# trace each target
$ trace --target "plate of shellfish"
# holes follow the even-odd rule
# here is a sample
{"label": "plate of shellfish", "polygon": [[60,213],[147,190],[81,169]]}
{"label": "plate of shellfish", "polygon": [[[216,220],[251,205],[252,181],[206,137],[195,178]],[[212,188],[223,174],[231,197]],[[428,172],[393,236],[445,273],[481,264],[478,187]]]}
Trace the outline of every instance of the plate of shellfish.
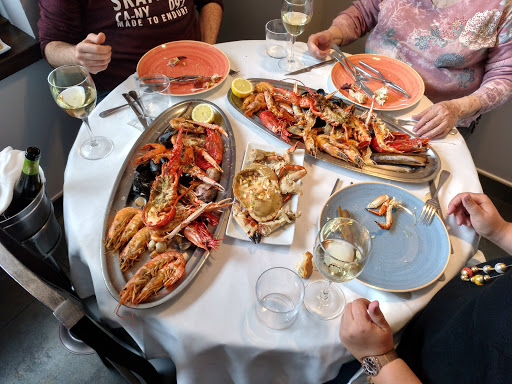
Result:
{"label": "plate of shellfish", "polygon": [[320,90],[313,90],[297,83],[257,78],[248,79],[253,84],[254,92],[243,99],[228,91],[228,100],[235,110],[257,128],[289,145],[305,150],[307,155],[319,160],[350,170],[390,180],[418,183],[429,181],[436,176],[440,168],[440,158],[429,144],[429,139],[417,138],[404,128],[379,113],[349,102]]}
{"label": "plate of shellfish", "polygon": [[[210,254],[219,245],[221,228],[227,217],[231,203],[231,186],[234,172],[235,152],[234,136],[227,118],[221,109],[214,104],[204,100],[187,100],[171,107],[158,116],[149,128],[143,132],[129,153],[116,180],[106,212],[101,250],[103,276],[110,293],[122,305],[140,309],[154,307],[171,299],[183,291],[198,273]],[[214,111],[214,123],[204,123],[191,120],[191,111],[197,104],[208,103]]]}
{"label": "plate of shellfish", "polygon": [[234,176],[233,183],[234,200],[226,229],[226,235],[235,238],[260,243],[280,245],[287,245],[292,244],[295,230],[295,220],[299,218],[301,213],[297,211],[298,199],[301,194],[300,185],[301,179],[306,176],[307,172],[303,166],[304,150],[291,147],[287,149],[256,143],[248,143],[244,157],[241,170]]}

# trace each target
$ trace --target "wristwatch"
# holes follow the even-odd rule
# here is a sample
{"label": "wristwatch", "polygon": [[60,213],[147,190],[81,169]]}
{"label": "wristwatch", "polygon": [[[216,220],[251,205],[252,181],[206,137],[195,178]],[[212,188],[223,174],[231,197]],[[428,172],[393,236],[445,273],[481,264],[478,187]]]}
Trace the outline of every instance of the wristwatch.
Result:
{"label": "wristwatch", "polygon": [[376,356],[371,356],[365,357],[362,361],[362,366],[367,375],[376,376],[385,365],[399,358],[399,357],[394,349],[385,354]]}

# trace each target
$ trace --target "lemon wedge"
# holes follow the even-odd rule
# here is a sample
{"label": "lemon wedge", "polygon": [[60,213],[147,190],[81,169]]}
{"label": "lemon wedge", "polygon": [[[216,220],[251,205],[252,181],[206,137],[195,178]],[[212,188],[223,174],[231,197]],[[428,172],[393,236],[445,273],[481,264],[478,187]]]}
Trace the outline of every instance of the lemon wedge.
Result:
{"label": "lemon wedge", "polygon": [[236,96],[240,98],[244,98],[248,96],[252,93],[254,88],[251,82],[243,78],[237,78],[232,81],[231,87],[232,93]]}
{"label": "lemon wedge", "polygon": [[69,106],[73,108],[78,108],[83,107],[86,100],[86,96],[84,87],[78,86],[74,86],[69,88],[68,88],[61,92],[59,96],[60,96],[61,100],[65,102]]}
{"label": "lemon wedge", "polygon": [[192,111],[192,120],[205,123],[210,123],[214,121],[215,113],[214,109],[208,104],[204,103],[201,103],[194,107]]}

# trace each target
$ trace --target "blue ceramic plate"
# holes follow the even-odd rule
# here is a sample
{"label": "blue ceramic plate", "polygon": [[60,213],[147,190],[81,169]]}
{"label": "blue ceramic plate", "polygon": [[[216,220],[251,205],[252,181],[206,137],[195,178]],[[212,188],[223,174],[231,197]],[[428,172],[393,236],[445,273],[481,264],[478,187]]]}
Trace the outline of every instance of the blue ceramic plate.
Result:
{"label": "blue ceramic plate", "polygon": [[437,214],[431,224],[427,226],[415,221],[414,216],[401,209],[397,209],[393,214],[393,224],[389,230],[382,230],[374,221],[385,222],[385,217],[380,217],[366,211],[365,207],[374,199],[383,194],[394,197],[419,218],[420,213],[423,206],[423,201],[414,195],[399,187],[383,183],[360,183],[351,185],[340,190],[331,196],[324,206],[319,219],[321,225],[338,215],[338,206],[349,211],[351,217],[362,223],[369,231],[372,237],[372,253],[368,262],[363,271],[357,279],[367,285],[377,289],[395,292],[406,292],[421,289],[436,281],[443,273],[449,261],[450,247],[448,234],[444,225]]}

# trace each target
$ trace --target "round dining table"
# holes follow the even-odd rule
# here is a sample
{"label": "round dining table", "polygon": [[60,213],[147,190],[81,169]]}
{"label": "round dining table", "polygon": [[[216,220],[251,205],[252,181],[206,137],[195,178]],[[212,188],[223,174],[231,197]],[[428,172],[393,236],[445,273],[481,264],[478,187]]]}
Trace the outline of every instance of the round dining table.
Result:
{"label": "round dining table", "polygon": [[[117,312],[118,302],[108,291],[102,271],[101,249],[105,215],[116,179],[126,158],[143,129],[134,122],[135,116],[129,107],[105,118],[99,118],[99,112],[124,103],[123,93],[135,89],[135,74],[128,78],[99,103],[89,118],[93,133],[109,137],[114,143],[113,152],[106,158],[95,161],[85,160],[79,154],[79,146],[88,136],[83,125],[68,158],[64,181],[64,217],[69,256],[71,278],[78,295],[83,298],[95,295],[103,318],[114,326],[123,327],[135,340],[148,358],[169,357],[175,362],[178,383],[321,383],[335,378],[342,364],[354,359],[339,341],[340,317],[327,321],[316,319],[302,307],[294,324],[285,330],[270,329],[261,323],[255,313],[255,284],[259,274],[272,267],[286,267],[293,270],[305,251],[312,251],[321,210],[339,177],[342,187],[364,182],[380,182],[398,186],[422,199],[429,191],[428,182],[407,183],[383,179],[336,166],[308,156],[303,162],[308,174],[302,181],[298,210],[303,213],[297,221],[292,245],[258,244],[225,236],[222,229],[220,246],[212,252],[191,283],[176,297],[152,308],[144,309],[130,309],[123,307]],[[356,280],[339,285],[349,302],[361,297],[379,301],[383,312],[395,333],[401,330],[451,278],[455,277],[476,251],[479,239],[473,229],[457,226],[453,217],[445,215],[448,203],[458,192],[482,192],[477,172],[470,153],[461,135],[457,133],[429,143],[439,156],[442,169],[450,172],[451,176],[438,195],[452,249],[446,269],[440,278],[422,289],[400,294],[372,288]],[[198,95],[172,97],[172,103],[198,98],[212,102],[224,112],[231,125],[236,145],[236,171],[240,168],[247,143],[252,142],[286,148],[286,144],[247,121],[229,102],[227,97],[233,77],[229,76],[220,86]],[[224,42],[215,46],[228,56],[231,68],[238,71],[238,77],[282,80],[288,77],[278,68],[278,60],[268,57],[265,51],[265,40]],[[292,77],[313,89],[333,89],[330,64]],[[424,95],[418,103],[406,109],[388,113],[396,117],[409,117],[431,104]],[[295,53],[308,66],[319,62],[308,54],[305,43],[296,43]],[[306,283],[323,278],[316,269]]]}

